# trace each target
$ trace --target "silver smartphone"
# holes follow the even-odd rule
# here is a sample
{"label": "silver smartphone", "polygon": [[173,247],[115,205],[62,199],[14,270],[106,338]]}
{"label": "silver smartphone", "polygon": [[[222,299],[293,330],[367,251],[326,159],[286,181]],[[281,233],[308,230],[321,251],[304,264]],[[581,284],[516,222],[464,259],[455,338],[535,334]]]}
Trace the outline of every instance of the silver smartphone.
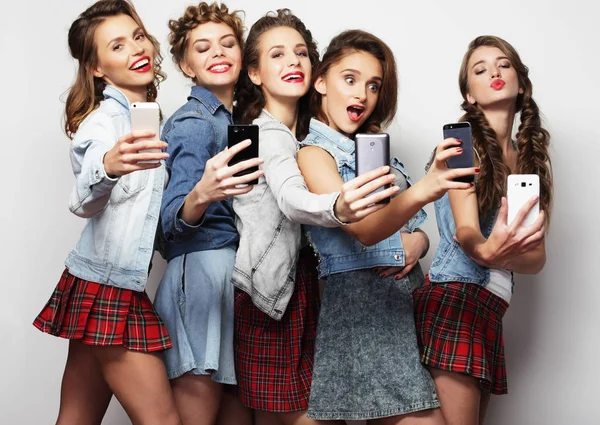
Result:
{"label": "silver smartphone", "polygon": [[[153,131],[156,135],[150,140],[159,141],[160,135],[160,110],[159,105],[155,102],[135,102],[130,105],[131,125],[131,131]],[[149,149],[145,150],[141,150],[140,152],[154,152],[159,153],[161,149]],[[160,162],[157,160],[155,161],[139,161],[139,163],[155,163]],[[142,141],[146,139],[138,139]]]}
{"label": "silver smartphone", "polygon": [[[380,167],[389,165],[390,161],[390,144],[389,135],[385,133],[360,133],[355,135],[355,149],[356,175],[359,176]],[[376,193],[389,188],[388,184],[371,193]],[[378,202],[379,203],[390,203],[390,196]]]}

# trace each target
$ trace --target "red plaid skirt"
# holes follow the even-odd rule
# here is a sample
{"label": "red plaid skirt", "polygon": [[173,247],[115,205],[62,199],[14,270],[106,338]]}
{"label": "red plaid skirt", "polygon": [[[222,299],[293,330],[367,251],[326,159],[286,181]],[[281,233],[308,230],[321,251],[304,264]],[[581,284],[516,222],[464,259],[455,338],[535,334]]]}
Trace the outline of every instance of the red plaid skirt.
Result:
{"label": "red plaid skirt", "polygon": [[80,340],[83,344],[104,346],[119,345],[131,350],[148,352],[164,350],[172,346],[165,326],[155,310],[146,292],[138,292],[83,280],[72,275],[65,269],[60,280],[47,304],[34,321],[33,325],[43,332],[63,338]]}
{"label": "red plaid skirt", "polygon": [[507,394],[507,383],[502,326],[502,318],[508,306],[507,302],[479,285],[455,282],[442,284],[430,284],[428,276],[425,285],[413,292],[418,343],[421,351],[421,362],[433,368],[470,375],[480,380],[482,390],[496,394]]}
{"label": "red plaid skirt", "polygon": [[298,263],[295,289],[281,321],[276,321],[255,307],[249,295],[242,291],[236,289],[235,304],[235,360],[238,385],[236,391],[244,405],[257,410],[275,412],[289,412],[307,409],[312,379],[313,363],[317,324],[320,306],[319,283],[316,269],[317,263],[311,249],[307,255],[304,249]]}

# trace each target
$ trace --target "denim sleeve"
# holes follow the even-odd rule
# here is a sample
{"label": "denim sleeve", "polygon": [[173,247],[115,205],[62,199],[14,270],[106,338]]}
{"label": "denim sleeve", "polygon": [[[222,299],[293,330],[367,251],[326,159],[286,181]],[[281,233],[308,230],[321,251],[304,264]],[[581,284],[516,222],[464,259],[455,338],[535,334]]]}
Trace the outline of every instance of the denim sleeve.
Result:
{"label": "denim sleeve", "polygon": [[166,166],[170,173],[170,178],[167,186],[163,194],[161,209],[161,217],[163,230],[167,240],[187,240],[201,227],[204,216],[198,224],[190,225],[178,216],[187,196],[201,179],[205,169],[206,163],[212,156],[211,152],[215,142],[215,133],[210,122],[196,114],[178,118],[172,122],[172,127],[162,136],[168,144],[167,151],[170,155],[166,162]]}
{"label": "denim sleeve", "polygon": [[109,116],[101,114],[91,116],[81,124],[71,144],[70,155],[71,163],[76,182],[69,199],[69,208],[75,215],[86,218],[94,217],[105,209],[109,201],[112,190],[119,178],[110,178],[106,173],[103,162],[104,156],[114,145],[119,138]]}
{"label": "denim sleeve", "polygon": [[262,168],[264,172],[266,181],[276,200],[280,209],[287,218],[299,224],[307,224],[325,227],[337,227],[343,224],[335,217],[334,206],[339,193],[326,194],[320,195],[314,194],[309,191],[298,167],[296,158],[297,150],[297,142],[292,135],[285,130],[270,124],[260,128],[260,156],[264,161]]}

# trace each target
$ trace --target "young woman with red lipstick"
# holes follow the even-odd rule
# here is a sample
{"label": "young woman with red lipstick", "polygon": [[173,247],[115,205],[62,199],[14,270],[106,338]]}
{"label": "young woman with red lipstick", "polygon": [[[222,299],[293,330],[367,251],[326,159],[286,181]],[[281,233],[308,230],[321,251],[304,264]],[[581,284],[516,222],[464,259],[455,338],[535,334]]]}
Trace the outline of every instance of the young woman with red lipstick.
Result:
{"label": "young woman with red lipstick", "polygon": [[313,353],[319,307],[319,290],[314,253],[303,239],[300,222],[333,227],[346,222],[354,222],[380,208],[369,205],[396,192],[395,188],[386,189],[381,194],[366,196],[376,188],[393,180],[386,167],[351,181],[328,194],[316,195],[309,192],[299,171],[296,160],[299,138],[304,136],[308,128],[308,95],[313,68],[318,64],[318,52],[310,31],[287,8],[260,18],[249,31],[243,58],[244,67],[236,91],[237,104],[234,113],[240,122],[258,124],[260,137],[260,156],[264,161],[262,168],[264,175],[249,193],[235,197],[234,203],[240,240],[233,277],[236,286],[235,327],[236,368],[240,398],[245,405],[255,410],[258,423],[311,424],[317,423],[306,417],[312,372]]}
{"label": "young woman with red lipstick", "polygon": [[[452,181],[456,177],[476,174],[476,169],[447,169],[445,160],[460,153],[457,140],[447,139],[439,145],[434,163],[426,176],[413,185],[400,162],[394,157],[389,161],[396,175],[395,185],[400,191],[385,208],[356,223],[338,229],[308,226],[310,240],[319,257],[319,278],[326,278],[316,344],[314,374],[311,390],[308,416],[320,420],[368,420],[368,424],[444,424],[431,374],[420,364],[412,304],[412,291],[423,284],[424,276],[417,261],[428,251],[429,239],[418,227],[427,217],[422,207],[443,195],[448,189],[465,190],[471,185]],[[373,34],[351,29],[340,34],[331,41],[313,78],[315,90],[312,100],[313,116],[307,138],[302,143],[298,163],[310,190],[320,194],[336,190],[356,175],[354,138],[357,133],[375,133],[392,121],[396,111],[398,87],[395,59],[389,47]]]}
{"label": "young woman with red lipstick", "polygon": [[[552,175],[548,147],[550,134],[542,127],[538,107],[532,96],[532,87],[527,68],[511,45],[498,37],[481,36],[471,42],[463,59],[459,75],[459,84],[463,99],[462,107],[465,113],[460,120],[471,123],[474,147],[481,171],[474,187],[465,191],[451,191],[435,203],[440,243],[430,269],[428,284],[414,292],[416,320],[422,362],[430,368],[447,425],[470,425],[483,424],[490,395],[507,393],[507,387],[502,328],[502,319],[511,299],[513,284],[513,273],[534,274],[540,271],[545,263],[544,233],[548,224],[552,195]],[[508,174],[537,174],[540,179],[540,216],[532,226],[523,226],[522,221],[537,199],[531,199],[511,224],[507,225],[506,183]],[[520,115],[520,125],[513,139],[513,122],[518,111]]]}
{"label": "young woman with red lipstick", "polygon": [[[263,162],[257,158],[229,167],[228,161],[249,143],[245,142],[227,150],[227,128],[232,122],[234,88],[241,69],[243,42],[243,22],[238,11],[230,12],[225,4],[202,2],[186,8],[182,16],[169,22],[171,51],[174,61],[184,74],[195,83],[186,103],[169,118],[163,129],[163,140],[168,142],[166,167],[171,178],[164,192],[161,210],[162,226],[166,241],[167,268],[156,294],[155,304],[173,340],[173,349],[166,352],[164,358],[178,409],[184,424],[211,425],[216,422],[224,386],[236,384],[233,347],[234,313],[234,290],[231,279],[239,237],[235,225],[231,196],[249,192],[253,187],[245,184],[263,175],[261,170],[238,178],[234,174]],[[230,422],[242,425],[250,418],[232,417],[230,405],[227,410]]]}
{"label": "young woman with red lipstick", "polygon": [[[60,408],[57,425],[100,424],[113,394],[117,397],[133,423],[176,425],[180,423],[160,352],[172,347],[167,330],[153,307],[145,291],[157,226],[162,192],[165,180],[165,169],[162,162],[168,155],[160,151],[166,143],[149,141],[153,134],[149,132],[130,132],[129,103],[155,101],[159,82],[164,78],[160,66],[161,58],[157,40],[148,33],[130,2],[118,0],[103,0],[94,4],[79,16],[70,27],[68,38],[71,54],[79,63],[76,80],[69,92],[66,104],[66,133],[72,139],[70,155],[76,182],[69,201],[71,212],[88,220],[76,247],[68,256],[64,272],[49,301],[33,324],[41,331],[71,340],[62,382]],[[158,148],[159,153],[141,151]]]}

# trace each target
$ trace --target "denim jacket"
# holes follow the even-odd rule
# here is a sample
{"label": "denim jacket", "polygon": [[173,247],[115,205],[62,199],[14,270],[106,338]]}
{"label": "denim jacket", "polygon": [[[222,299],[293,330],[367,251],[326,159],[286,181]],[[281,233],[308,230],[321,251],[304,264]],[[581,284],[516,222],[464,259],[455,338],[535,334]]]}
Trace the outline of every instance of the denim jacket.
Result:
{"label": "denim jacket", "polygon": [[138,171],[116,178],[110,178],[105,172],[103,158],[121,136],[131,131],[130,126],[129,102],[123,92],[108,84],[103,92],[104,99],[96,110],[89,114],[80,125],[71,143],[70,157],[76,183],[69,200],[69,208],[74,214],[88,219],[76,248],[70,252],[65,264],[71,274],[86,280],[141,292],[145,288],[149,266],[154,249],[154,243],[159,216],[161,199],[165,180],[165,167]]}
{"label": "denim jacket", "polygon": [[[356,239],[342,229],[306,226],[312,243],[319,256],[319,277],[324,278],[332,274],[381,266],[405,266],[405,256],[399,231],[373,246],[364,246]],[[355,142],[339,133],[320,121],[311,119],[309,134],[301,144],[303,146],[317,146],[327,151],[335,160],[341,177],[346,182],[356,177],[355,166]],[[412,232],[425,221],[427,216],[424,210],[419,210],[403,228],[408,232]],[[403,175],[409,186],[412,183],[402,164],[393,156],[390,160],[390,166]]]}
{"label": "denim jacket", "polygon": [[[453,238],[456,232],[456,228],[450,203],[448,194],[446,194],[435,202],[436,219],[440,236],[440,241],[434,258],[430,267],[429,275],[430,281],[435,283],[452,282],[472,283],[484,286],[489,282],[490,276],[489,269],[479,265],[463,252],[460,246]],[[490,214],[486,217],[480,217],[480,227],[483,237],[488,238],[495,224],[496,214]]]}
{"label": "denim jacket", "polygon": [[259,155],[264,161],[262,168],[264,175],[249,193],[235,197],[233,204],[237,218],[236,223],[240,236],[240,241],[232,280],[238,288],[250,294],[256,307],[274,319],[281,320],[295,287],[296,266],[301,242],[301,224],[311,224],[330,227],[342,225],[336,218],[333,209],[339,193],[317,195],[309,192],[297,165],[298,142],[294,134],[283,124],[264,110],[253,123],[259,125]]}
{"label": "denim jacket", "polygon": [[183,254],[198,251],[222,248],[228,246],[236,248],[238,239],[231,199],[210,203],[199,224],[189,225],[178,216],[187,195],[202,178],[208,160],[227,147],[227,126],[232,123],[230,111],[207,89],[199,86],[193,86],[187,102],[173,114],[165,124],[161,138],[168,143],[167,151],[170,155],[165,163],[170,176],[168,184],[164,192],[161,213],[162,227],[166,241],[166,259],[169,260]]}

